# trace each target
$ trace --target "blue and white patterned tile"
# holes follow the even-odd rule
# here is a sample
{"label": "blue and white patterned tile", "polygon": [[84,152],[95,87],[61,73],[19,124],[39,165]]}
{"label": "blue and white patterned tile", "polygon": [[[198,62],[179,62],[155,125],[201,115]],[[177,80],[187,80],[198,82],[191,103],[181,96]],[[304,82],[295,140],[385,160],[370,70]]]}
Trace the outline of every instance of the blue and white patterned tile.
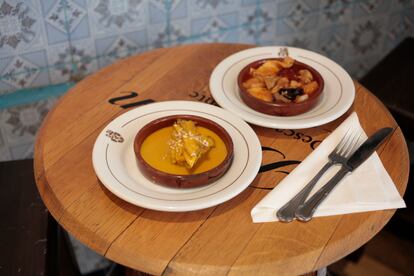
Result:
{"label": "blue and white patterned tile", "polygon": [[349,30],[347,23],[342,25],[332,25],[331,27],[327,27],[322,29],[320,29],[318,37],[318,49],[320,49],[320,52],[325,55],[337,62],[343,62],[345,59],[345,49],[347,46],[348,32],[348,28]]}
{"label": "blue and white patterned tile", "polygon": [[50,84],[47,59],[46,50],[40,50],[33,52],[29,52],[14,56],[2,60],[3,65],[0,69],[0,91],[15,90],[23,88],[44,86]]}
{"label": "blue and white patterned tile", "polygon": [[70,43],[66,43],[48,48],[48,53],[49,63],[53,69],[50,71],[51,83],[62,83],[71,80],[78,80],[95,71],[98,69],[96,58],[96,53],[93,39],[84,39],[86,40],[81,40]]}
{"label": "blue and white patterned tile", "polygon": [[371,56],[381,52],[384,38],[383,30],[386,25],[386,19],[382,18],[374,17],[367,17],[362,20],[358,20],[354,21],[350,28],[350,31],[348,37],[349,44],[347,47],[347,55],[357,58],[363,56]]}
{"label": "blue and white patterned tile", "polygon": [[48,47],[47,51],[49,67],[49,72],[51,83],[54,84],[63,83],[69,81],[71,76],[72,59],[71,58],[70,45],[68,41],[65,41],[64,43],[53,45]]}
{"label": "blue and white patterned tile", "polygon": [[65,28],[65,20],[63,12],[59,13],[55,13],[54,10],[56,10],[56,6],[59,5],[59,0],[53,1],[40,1],[42,12],[44,19],[44,26],[47,39],[49,45],[51,45],[64,42],[68,40],[67,32]]}
{"label": "blue and white patterned tile", "polygon": [[256,0],[241,0],[241,3],[240,3],[242,7],[251,6],[256,6],[258,5],[258,1]]}
{"label": "blue and white patterned tile", "polygon": [[192,18],[206,17],[208,15],[213,16],[221,14],[225,14],[233,12],[237,12],[240,7],[240,1],[238,0],[197,0],[195,1],[188,1],[188,5],[189,15]]}
{"label": "blue and white patterned tile", "polygon": [[158,1],[152,0],[154,1],[149,1],[149,8],[148,6],[149,12],[149,23],[151,24],[155,24],[160,23],[168,21],[167,20],[166,16],[168,11],[167,10],[166,3],[163,1]]}
{"label": "blue and white patterned tile", "polygon": [[[1,76],[0,79],[0,95],[4,95],[7,94],[12,93],[16,90],[15,87],[12,86],[7,84],[7,83],[1,81],[3,78],[3,76]],[[7,77],[6,75],[5,77]]]}
{"label": "blue and white patterned tile", "polygon": [[202,42],[236,42],[239,40],[238,19],[238,12],[233,12],[231,13],[223,14],[219,15],[206,17],[202,18],[193,19],[191,23],[191,36],[193,39],[193,41]]}
{"label": "blue and white patterned tile", "polygon": [[33,158],[34,148],[34,140],[29,142],[24,144],[24,143],[13,146],[12,145],[9,149],[13,160],[20,159],[28,159]]}
{"label": "blue and white patterned tile", "polygon": [[44,32],[42,26],[42,17],[36,0],[19,1],[11,0],[0,1],[0,56],[16,55],[27,50],[41,49],[46,46],[45,41]]}
{"label": "blue and white patterned tile", "polygon": [[[319,51],[316,45],[317,45],[317,33],[301,32],[303,33],[296,33],[295,35],[291,35],[279,36],[273,41],[273,45],[283,45],[300,48],[309,50],[319,52]],[[267,44],[264,45],[270,45],[271,41],[263,41]]]}
{"label": "blue and white patterned tile", "polygon": [[331,26],[333,24],[343,24],[350,21],[352,17],[353,13],[353,7],[355,2],[351,0],[321,0],[320,5],[320,12],[319,10],[320,18],[319,25],[327,26]]}
{"label": "blue and white patterned tile", "polygon": [[414,8],[410,8],[405,10],[401,12],[395,12],[389,16],[388,25],[385,31],[385,35],[384,46],[383,48],[385,52],[390,51],[393,47],[399,43],[405,38],[409,36],[414,36]]}
{"label": "blue and white patterned tile", "polygon": [[[166,7],[168,10],[168,17],[171,21],[179,19],[183,19],[189,16],[188,11],[188,0],[165,0],[163,1],[167,4]],[[160,0],[154,0],[157,1],[162,1]]]}
{"label": "blue and white patterned tile", "polygon": [[[2,94],[6,94],[15,90],[15,87],[6,83],[1,80],[6,79],[12,77],[6,74],[4,75],[0,74],[0,95]],[[13,56],[8,56],[10,57],[6,57],[0,58],[0,72],[1,72],[5,71],[6,67],[12,62],[13,58]]]}
{"label": "blue and white patterned tile", "polygon": [[271,21],[271,23],[265,23],[257,24],[257,26],[251,26],[249,31],[254,33],[255,40],[255,44],[262,45],[276,45],[281,37],[275,35],[276,31],[276,25],[274,21]]}
{"label": "blue and white patterned tile", "polygon": [[75,41],[91,37],[89,22],[89,16],[87,8],[87,0],[64,0],[67,1],[66,13],[67,23],[68,39],[71,41]]}
{"label": "blue and white patterned tile", "polygon": [[275,26],[276,18],[277,7],[276,3],[265,3],[265,4],[246,6],[240,8],[239,14],[241,25],[241,41],[245,43],[258,44],[262,44],[266,41],[273,40],[276,38],[276,24]]}
{"label": "blue and white patterned tile", "polygon": [[186,19],[182,20],[177,20],[168,24],[152,24],[148,29],[149,44],[148,47],[150,49],[154,48],[169,47],[192,42],[191,35],[190,25]]}
{"label": "blue and white patterned tile", "polygon": [[118,35],[101,38],[95,40],[96,53],[97,55],[99,68],[101,68],[115,62],[115,61],[146,50],[148,42],[147,33],[145,29],[140,31],[126,33],[122,35]]}
{"label": "blue and white patterned tile", "polygon": [[6,139],[4,134],[3,133],[1,126],[0,129],[0,162],[5,161],[12,160],[12,159],[9,147],[8,146],[6,143],[5,139]]}
{"label": "blue and white patterned tile", "polygon": [[[254,13],[250,15],[250,20],[251,24],[249,28],[251,31],[255,30],[254,33],[256,44],[269,44],[273,40],[277,39],[277,28],[278,20],[277,16],[279,5],[275,2],[271,2],[267,3],[264,3],[257,5]],[[275,44],[274,42],[271,44]]]}
{"label": "blue and white patterned tile", "polygon": [[[56,101],[56,98],[37,102],[30,104],[10,108],[0,111],[0,127],[2,130],[4,142],[9,148],[13,158],[20,159],[26,156],[17,156],[16,153],[18,151],[22,153],[22,146],[26,148],[26,145],[33,145],[36,134],[44,118]],[[20,150],[14,149],[20,146]]]}
{"label": "blue and white patterned tile", "polygon": [[277,9],[277,35],[291,34],[296,32],[313,30],[317,27],[319,18],[319,1],[315,0],[304,1],[302,0],[291,1],[283,2],[279,3]]}
{"label": "blue and white patterned tile", "polygon": [[41,1],[40,0],[45,23],[45,28],[48,40],[48,44],[52,45],[64,42],[66,41],[80,39],[89,36],[89,30],[87,13],[85,1],[79,0],[52,0],[50,1]]}
{"label": "blue and white patterned tile", "polygon": [[[71,43],[69,47],[65,51],[65,53],[70,54],[71,62],[70,60],[71,65],[70,67],[66,67],[66,69],[69,69],[71,75],[74,80],[79,80],[96,71],[98,68],[96,56],[96,52],[94,43],[94,39],[84,39],[86,40],[81,40]],[[63,59],[61,64],[65,64],[68,60]]]}
{"label": "blue and white patterned tile", "polygon": [[188,16],[188,11],[187,0],[149,0],[149,24],[156,24],[178,19],[182,19]]}
{"label": "blue and white patterned tile", "polygon": [[272,3],[280,2],[280,0],[241,0],[241,6],[251,6],[256,5],[254,6],[261,5],[263,3],[274,2]]}
{"label": "blue and white patterned tile", "polygon": [[387,12],[387,11],[390,7],[391,1],[375,0],[367,0],[363,1],[356,1],[354,4],[353,18],[362,18],[368,16],[378,15]]}
{"label": "blue and white patterned tile", "polygon": [[397,11],[405,11],[405,10],[414,8],[414,1],[412,0],[391,0],[390,7],[390,11],[394,12]]}
{"label": "blue and white patterned tile", "polygon": [[35,138],[43,120],[58,99],[57,96],[46,100],[36,102],[31,104],[14,107],[3,110],[0,111],[0,161],[6,161],[11,160],[32,158]]}
{"label": "blue and white patterned tile", "polygon": [[305,49],[319,53],[321,53],[321,51],[319,47],[318,46],[318,41],[319,37],[317,32],[302,32],[304,33],[299,33],[293,36],[287,43],[288,46],[300,48]]}
{"label": "blue and white patterned tile", "polygon": [[256,34],[257,33],[255,28],[248,26],[246,27],[239,27],[238,30],[239,36],[238,34],[239,40],[238,42],[246,44],[259,44],[259,41],[255,38],[257,37]]}
{"label": "blue and white patterned tile", "polygon": [[93,36],[97,37],[121,33],[130,32],[144,27],[148,21],[148,1],[140,0],[93,0],[88,2],[88,6],[91,25],[91,29],[93,30]]}

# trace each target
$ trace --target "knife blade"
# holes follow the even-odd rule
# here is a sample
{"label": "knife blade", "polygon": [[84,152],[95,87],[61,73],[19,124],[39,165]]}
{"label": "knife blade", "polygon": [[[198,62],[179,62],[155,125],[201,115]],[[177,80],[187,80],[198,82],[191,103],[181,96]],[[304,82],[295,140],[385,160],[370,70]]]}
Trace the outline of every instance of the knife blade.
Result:
{"label": "knife blade", "polygon": [[351,156],[347,161],[335,175],[321,188],[309,199],[301,205],[300,205],[295,213],[296,218],[301,221],[309,221],[312,217],[317,208],[342,179],[349,173],[353,171],[357,168],[368,159],[385,140],[394,129],[387,127],[379,130],[367,139]]}

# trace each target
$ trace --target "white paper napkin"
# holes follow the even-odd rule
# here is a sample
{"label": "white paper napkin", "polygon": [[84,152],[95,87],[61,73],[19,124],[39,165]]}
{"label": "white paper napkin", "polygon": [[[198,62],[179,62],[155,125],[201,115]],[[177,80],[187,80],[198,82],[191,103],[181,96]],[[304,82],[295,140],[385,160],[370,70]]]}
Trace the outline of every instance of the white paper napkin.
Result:
{"label": "white paper napkin", "polygon": [[[375,153],[354,171],[346,176],[331,193],[321,204],[315,212],[313,216],[325,216],[386,209],[402,208],[406,207],[405,203],[396,188],[392,180],[385,169],[377,153]],[[305,186],[328,160],[328,155],[336,146],[349,128],[360,129],[366,139],[366,135],[360,125],[357,114],[354,112],[332,133],[304,160],[252,209],[251,214],[254,223],[262,222],[277,221],[276,212],[281,207]],[[313,189],[311,195],[321,187],[339,170],[339,166],[335,166],[329,170]]]}

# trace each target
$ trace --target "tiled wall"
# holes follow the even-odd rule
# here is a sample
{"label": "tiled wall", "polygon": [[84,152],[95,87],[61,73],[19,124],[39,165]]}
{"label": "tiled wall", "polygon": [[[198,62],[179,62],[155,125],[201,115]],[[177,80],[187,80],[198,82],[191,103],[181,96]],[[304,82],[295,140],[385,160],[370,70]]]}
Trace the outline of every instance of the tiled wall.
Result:
{"label": "tiled wall", "polygon": [[[155,48],[195,42],[238,42],[262,45],[291,45],[316,51],[325,54],[346,68],[355,79],[364,74],[405,37],[414,35],[414,0],[281,0],[277,1],[253,0],[26,0],[0,0],[0,102],[8,94],[22,88],[50,85],[81,78],[121,58]],[[56,99],[52,98],[27,105],[0,110],[0,161],[31,157],[34,136],[44,115]],[[34,97],[28,91],[27,98]]]}

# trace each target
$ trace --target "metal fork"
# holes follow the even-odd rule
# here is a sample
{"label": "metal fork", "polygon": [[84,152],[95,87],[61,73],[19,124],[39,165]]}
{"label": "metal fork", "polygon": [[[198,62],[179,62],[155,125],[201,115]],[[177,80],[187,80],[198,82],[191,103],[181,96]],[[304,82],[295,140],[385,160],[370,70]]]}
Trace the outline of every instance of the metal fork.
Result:
{"label": "metal fork", "polygon": [[362,134],[351,129],[348,130],[341,140],[332,152],[328,156],[328,161],[320,170],[300,192],[294,196],[294,197],[278,210],[276,214],[279,220],[284,222],[288,222],[292,221],[295,217],[295,213],[297,209],[306,199],[310,193],[313,188],[319,180],[331,166],[339,164],[340,165],[344,165],[347,159],[357,148],[360,143],[359,141]]}

